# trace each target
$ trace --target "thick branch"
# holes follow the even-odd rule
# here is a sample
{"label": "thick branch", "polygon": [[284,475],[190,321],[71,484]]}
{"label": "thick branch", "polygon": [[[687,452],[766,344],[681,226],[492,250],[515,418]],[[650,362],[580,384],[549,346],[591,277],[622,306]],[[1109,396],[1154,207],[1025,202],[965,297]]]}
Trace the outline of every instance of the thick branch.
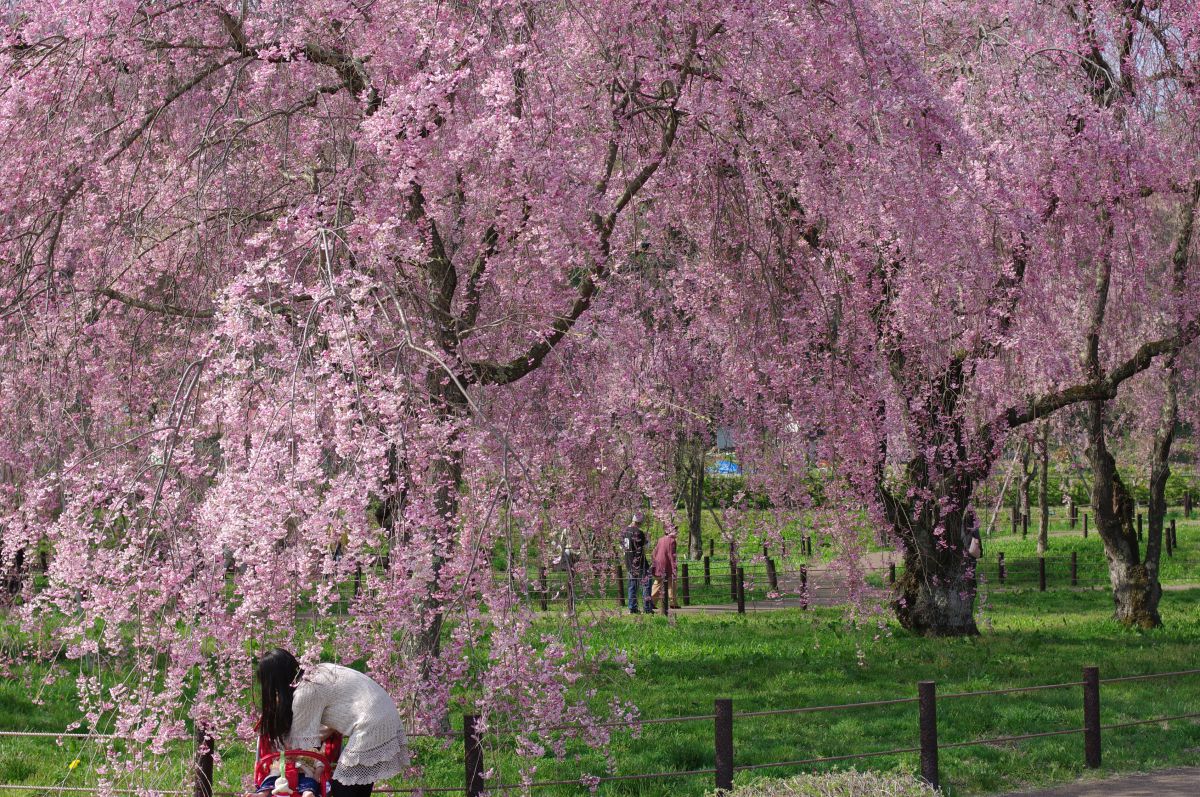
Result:
{"label": "thick branch", "polygon": [[96,293],[133,307],[162,314],[190,318],[198,318],[209,319],[215,317],[215,310],[198,308],[184,308],[165,303],[158,303],[146,301],[120,292],[110,288],[97,289]]}
{"label": "thick branch", "polygon": [[1145,343],[1129,358],[1110,371],[1103,379],[1087,382],[1042,395],[1023,405],[1010,407],[983,428],[982,434],[986,438],[991,430],[1001,426],[1013,428],[1047,416],[1061,408],[1082,402],[1111,400],[1115,397],[1121,383],[1147,369],[1159,355],[1176,352],[1196,339],[1197,328],[1195,323],[1179,335]]}
{"label": "thick branch", "polygon": [[[510,384],[536,369],[590,307],[600,281],[607,275],[611,248],[611,236],[620,214],[665,161],[674,143],[682,114],[678,107],[683,80],[675,89],[664,126],[658,150],[651,161],[636,174],[608,214],[598,220],[600,252],[594,267],[584,276],[577,295],[569,310],[556,318],[549,331],[523,353],[501,364],[488,361],[472,362],[470,368],[475,379],[482,384]],[[694,33],[689,51],[682,64],[681,70],[687,69],[693,61],[696,43]]]}

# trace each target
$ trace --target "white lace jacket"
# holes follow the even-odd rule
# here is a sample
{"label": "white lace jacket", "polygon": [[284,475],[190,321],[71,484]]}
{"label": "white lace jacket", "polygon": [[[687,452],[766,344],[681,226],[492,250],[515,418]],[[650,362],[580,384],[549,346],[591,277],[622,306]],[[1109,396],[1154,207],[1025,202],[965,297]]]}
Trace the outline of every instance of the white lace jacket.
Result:
{"label": "white lace jacket", "polygon": [[393,700],[383,688],[369,677],[352,669],[335,664],[323,663],[306,669],[295,690],[292,703],[293,717],[288,743],[292,749],[316,749],[321,745],[321,725],[347,736],[334,776],[337,781],[346,785],[364,785],[391,777],[402,771],[409,763],[407,741],[401,718]]}

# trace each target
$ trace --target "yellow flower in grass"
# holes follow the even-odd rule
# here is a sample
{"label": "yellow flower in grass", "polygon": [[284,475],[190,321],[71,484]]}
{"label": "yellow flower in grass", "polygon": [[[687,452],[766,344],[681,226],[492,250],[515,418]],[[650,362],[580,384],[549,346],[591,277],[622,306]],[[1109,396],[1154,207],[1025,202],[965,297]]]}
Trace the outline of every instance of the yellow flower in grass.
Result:
{"label": "yellow flower in grass", "polygon": [[68,768],[72,771],[76,769],[80,765],[81,761],[78,757],[70,762]]}

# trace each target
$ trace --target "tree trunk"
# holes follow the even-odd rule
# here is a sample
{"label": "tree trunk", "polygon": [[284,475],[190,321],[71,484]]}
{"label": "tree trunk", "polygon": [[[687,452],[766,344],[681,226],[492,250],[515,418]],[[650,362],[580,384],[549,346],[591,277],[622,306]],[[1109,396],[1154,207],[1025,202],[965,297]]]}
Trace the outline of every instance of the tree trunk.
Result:
{"label": "tree trunk", "polygon": [[690,465],[692,470],[687,501],[689,537],[689,557],[694,560],[702,559],[703,555],[703,546],[701,516],[702,510],[706,447],[704,437],[694,441],[694,449],[690,451],[691,457]]}
{"label": "tree trunk", "polygon": [[[1169,362],[1165,370],[1164,396],[1159,425],[1154,438],[1151,453],[1148,511],[1148,525],[1146,543],[1146,557],[1149,570],[1151,563],[1153,568],[1150,572],[1156,582],[1161,555],[1167,505],[1165,494],[1166,486],[1170,473],[1169,459],[1178,418],[1177,377],[1174,362]],[[1161,596],[1161,588],[1156,584],[1157,594]]]}
{"label": "tree trunk", "polygon": [[1030,490],[1033,480],[1036,475],[1037,467],[1036,463],[1031,463],[1033,446],[1027,442],[1022,445],[1022,475],[1019,494],[1021,505],[1021,515],[1020,519],[1021,529],[1027,528],[1029,521],[1032,517],[1031,510]]}
{"label": "tree trunk", "polygon": [[1038,499],[1039,507],[1039,524],[1037,549],[1039,556],[1045,555],[1048,545],[1049,508],[1048,501],[1049,432],[1048,423],[1042,422],[1039,439],[1039,461],[1038,465],[1039,479]]}
{"label": "tree trunk", "polygon": [[1105,437],[1105,401],[1091,401],[1088,408],[1089,455],[1093,476],[1091,504],[1096,530],[1104,543],[1113,594],[1115,618],[1125,626],[1151,628],[1162,626],[1158,605],[1162,593],[1158,578],[1158,555],[1160,539],[1150,539],[1145,558],[1142,562],[1134,521],[1134,503],[1116,468],[1115,460],[1107,448]]}
{"label": "tree trunk", "polygon": [[912,551],[906,551],[904,575],[897,582],[898,595],[893,605],[898,619],[904,628],[925,636],[973,636],[979,633],[974,616],[974,604],[977,587],[974,561],[959,557],[937,568],[939,575],[930,575],[929,570]]}
{"label": "tree trunk", "polygon": [[[452,429],[441,453],[430,465],[430,477],[433,490],[433,504],[438,517],[439,527],[431,531],[434,541],[431,564],[432,580],[423,601],[423,630],[416,641],[416,652],[421,663],[423,678],[428,679],[441,652],[441,636],[445,619],[445,607],[439,595],[443,592],[441,577],[447,554],[458,545],[457,530],[464,454],[458,429]],[[426,382],[442,423],[456,426],[467,412],[467,399],[453,380],[446,380],[443,372],[432,370]],[[448,706],[433,721],[436,733],[449,733],[451,729]]]}
{"label": "tree trunk", "polygon": [[979,633],[974,617],[974,604],[977,590],[976,560],[969,552],[971,541],[977,537],[976,518],[969,501],[978,479],[968,474],[956,473],[932,483],[922,460],[918,457],[908,468],[910,483],[916,488],[910,493],[937,496],[931,500],[916,502],[908,496],[901,498],[885,489],[881,490],[884,508],[895,532],[904,543],[905,572],[897,582],[893,608],[902,627],[925,636],[971,636]]}

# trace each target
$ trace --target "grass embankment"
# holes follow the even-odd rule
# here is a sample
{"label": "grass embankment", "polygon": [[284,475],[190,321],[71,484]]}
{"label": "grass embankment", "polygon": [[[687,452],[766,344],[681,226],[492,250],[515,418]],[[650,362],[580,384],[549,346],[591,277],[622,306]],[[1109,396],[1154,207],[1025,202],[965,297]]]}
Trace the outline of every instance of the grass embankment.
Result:
{"label": "grass embankment", "polygon": [[[736,712],[855,702],[914,695],[916,680],[935,679],[940,693],[1076,681],[1084,664],[1099,665],[1102,677],[1194,668],[1200,636],[1200,590],[1168,594],[1163,605],[1165,630],[1131,633],[1115,627],[1105,593],[1055,591],[1033,599],[1026,593],[994,594],[988,611],[989,627],[979,639],[916,639],[890,625],[884,632],[848,630],[839,610],[783,611],[744,616],[613,617],[600,622],[594,644],[628,651],[639,672],[630,680],[614,665],[589,684],[638,704],[646,718],[711,713],[714,697],[732,697]],[[916,707],[907,704],[848,711],[738,720],[735,725],[736,763],[749,764],[917,746]],[[943,782],[951,794],[983,794],[1028,784],[1046,784],[1072,779],[1084,771],[1081,736],[1065,736],[941,751]],[[1080,689],[1067,689],[943,701],[938,707],[940,740],[945,743],[1082,726]],[[646,726],[639,737],[618,732],[610,749],[616,774],[712,767],[712,721],[678,724]],[[1183,721],[1104,733],[1104,772],[1200,763],[1200,724]],[[0,783],[85,785],[94,779],[86,745],[68,741],[60,748],[51,740],[0,740]],[[1115,684],[1102,689],[1102,722],[1109,723],[1200,711],[1200,677]],[[74,719],[73,685],[69,681],[41,692],[41,706],[18,677],[0,685],[0,728],[56,731]],[[456,786],[462,783],[461,746],[420,739],[414,743],[428,785]],[[604,757],[584,744],[568,742],[568,760],[538,760],[537,780],[606,773]],[[712,786],[708,776],[672,780],[603,784],[602,795],[701,795]],[[229,748],[218,771],[218,789],[238,788],[251,763],[245,751]],[[502,783],[516,780],[509,739],[491,740],[486,755]],[[913,772],[918,765],[914,754],[854,762],[859,769]],[[159,788],[185,775],[185,751],[163,758]],[[581,788],[537,790],[538,795],[584,794]],[[803,770],[782,767],[767,773],[784,776]],[[67,766],[78,755],[83,761],[73,772]],[[738,783],[750,781],[752,773],[738,773]]]}

